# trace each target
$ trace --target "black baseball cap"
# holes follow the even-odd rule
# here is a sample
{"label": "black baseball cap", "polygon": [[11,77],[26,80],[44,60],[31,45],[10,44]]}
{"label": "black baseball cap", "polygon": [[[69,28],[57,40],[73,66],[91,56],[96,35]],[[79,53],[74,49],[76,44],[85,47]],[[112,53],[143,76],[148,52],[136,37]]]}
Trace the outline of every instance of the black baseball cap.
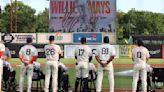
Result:
{"label": "black baseball cap", "polygon": [[144,44],[142,40],[143,39],[138,39],[137,41],[137,45],[140,46],[144,46]]}
{"label": "black baseball cap", "polygon": [[51,41],[55,40],[55,37],[51,35],[50,37],[49,35],[49,41]]}
{"label": "black baseball cap", "polygon": [[81,38],[81,43],[86,43],[86,38],[84,37]]}
{"label": "black baseball cap", "polygon": [[109,43],[109,37],[107,36],[105,36],[103,40],[104,43]]}
{"label": "black baseball cap", "polygon": [[32,43],[32,38],[31,37],[27,37],[26,42],[28,43]]}

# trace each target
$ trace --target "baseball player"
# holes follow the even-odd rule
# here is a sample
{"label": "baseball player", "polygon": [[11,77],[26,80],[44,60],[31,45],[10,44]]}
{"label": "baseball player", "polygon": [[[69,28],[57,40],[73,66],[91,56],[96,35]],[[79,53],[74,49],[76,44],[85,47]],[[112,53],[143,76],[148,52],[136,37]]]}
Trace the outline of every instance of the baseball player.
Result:
{"label": "baseball player", "polygon": [[33,75],[33,62],[37,60],[38,53],[36,48],[32,45],[32,38],[27,38],[27,41],[26,39],[27,44],[22,47],[21,48],[19,52],[19,59],[20,59],[22,63],[20,69],[20,77],[19,90],[20,88],[19,92],[23,92],[24,77],[27,71],[27,75],[28,83],[27,92],[31,92],[32,77]]}
{"label": "baseball player", "polygon": [[142,92],[147,92],[147,80],[146,82],[147,78],[147,63],[146,63],[148,60],[150,56],[149,53],[148,49],[143,46],[143,43],[141,39],[140,38],[137,42],[137,47],[133,48],[132,53],[132,58],[134,66],[133,67],[133,72],[134,70],[133,76],[132,91],[132,92],[136,92],[137,88],[137,83],[139,78],[139,74],[141,74],[140,78],[141,76],[142,86]]}
{"label": "baseball player", "polygon": [[53,86],[52,88],[52,92],[57,92],[57,88],[58,82],[57,84],[58,74],[58,64],[59,56],[63,54],[62,53],[61,49],[59,45],[55,45],[54,42],[55,38],[54,36],[50,36],[49,39],[49,44],[44,47],[46,58],[47,59],[46,66],[45,81],[45,92],[49,92],[49,86],[51,74],[52,72],[52,82]]}
{"label": "baseball player", "polygon": [[4,67],[8,67],[8,68],[10,71],[11,72],[14,70],[10,63],[8,62],[11,57],[11,55],[10,51],[8,47],[5,47],[5,50],[3,58],[3,65]]}
{"label": "baseball player", "polygon": [[0,44],[0,92],[1,92],[2,89],[1,88],[2,79],[3,69],[3,60],[2,60],[5,50],[5,45],[1,43]]}
{"label": "baseball player", "polygon": [[37,70],[41,70],[41,64],[39,62],[35,61],[33,64],[34,69]]}
{"label": "baseball player", "polygon": [[106,35],[103,40],[104,44],[100,45],[99,49],[98,47],[96,54],[95,52],[96,61],[97,60],[99,64],[98,65],[98,70],[97,72],[98,74],[96,82],[96,92],[100,92],[102,91],[101,89],[102,85],[103,75],[104,71],[107,71],[108,72],[108,76],[110,85],[110,91],[108,92],[114,92],[114,78],[113,65],[112,61],[116,55],[116,54],[115,50],[113,46],[109,44],[109,39]]}
{"label": "baseball player", "polygon": [[88,79],[89,69],[89,59],[92,59],[92,52],[90,47],[86,45],[86,38],[81,38],[81,45],[78,46],[75,51],[75,59],[77,59],[76,71],[77,69],[76,75],[75,90],[75,92],[77,92],[80,79],[82,78],[84,87],[83,90],[83,92],[87,92],[88,84],[87,77]]}

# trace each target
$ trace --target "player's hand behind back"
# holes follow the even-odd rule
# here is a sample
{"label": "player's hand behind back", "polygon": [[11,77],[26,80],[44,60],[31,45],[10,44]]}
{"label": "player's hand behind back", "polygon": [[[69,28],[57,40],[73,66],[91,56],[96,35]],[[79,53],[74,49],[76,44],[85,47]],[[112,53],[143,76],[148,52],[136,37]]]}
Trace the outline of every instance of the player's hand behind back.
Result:
{"label": "player's hand behind back", "polygon": [[109,64],[106,63],[100,63],[102,67],[105,67]]}

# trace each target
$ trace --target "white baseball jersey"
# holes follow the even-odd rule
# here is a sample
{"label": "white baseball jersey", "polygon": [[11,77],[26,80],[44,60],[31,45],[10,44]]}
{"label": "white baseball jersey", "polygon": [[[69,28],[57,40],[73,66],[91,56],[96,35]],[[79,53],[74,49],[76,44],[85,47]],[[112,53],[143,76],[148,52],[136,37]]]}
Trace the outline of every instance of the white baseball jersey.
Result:
{"label": "white baseball jersey", "polygon": [[[5,52],[5,45],[1,43],[0,44],[0,51]],[[0,58],[1,58],[1,57],[0,56]]]}
{"label": "white baseball jersey", "polygon": [[105,64],[107,60],[108,61],[111,56],[116,56],[116,52],[114,47],[112,45],[108,44],[102,44],[97,50],[95,54],[97,57],[98,55],[101,61],[105,61]]}
{"label": "white baseball jersey", "polygon": [[5,45],[1,43],[0,44],[0,51],[5,52]]}
{"label": "white baseball jersey", "polygon": [[132,54],[133,62],[134,64],[141,63],[146,63],[146,59],[150,57],[150,55],[148,49],[142,46],[138,46],[140,47],[136,47],[132,49]]}
{"label": "white baseball jersey", "polygon": [[46,58],[47,60],[51,60],[58,61],[59,59],[59,54],[63,53],[62,52],[61,49],[59,45],[51,44],[49,44],[44,47]]}
{"label": "white baseball jersey", "polygon": [[58,66],[62,67],[62,69],[67,70],[69,69],[61,62],[58,62]]}
{"label": "white baseball jersey", "polygon": [[86,45],[80,45],[76,48],[75,53],[76,58],[77,56],[77,61],[83,61],[88,62],[89,61],[89,57],[92,56],[92,52],[90,47]]}
{"label": "white baseball jersey", "polygon": [[96,71],[96,68],[94,64],[90,62],[89,65],[89,70],[91,70]]}
{"label": "white baseball jersey", "polygon": [[35,61],[33,64],[34,69],[36,70],[40,70],[41,68],[41,66],[39,62]]}
{"label": "white baseball jersey", "polygon": [[32,45],[26,45],[22,47],[21,48],[19,52],[19,55],[23,56],[24,60],[28,61],[32,59],[33,56],[38,56],[38,52],[36,48]]}

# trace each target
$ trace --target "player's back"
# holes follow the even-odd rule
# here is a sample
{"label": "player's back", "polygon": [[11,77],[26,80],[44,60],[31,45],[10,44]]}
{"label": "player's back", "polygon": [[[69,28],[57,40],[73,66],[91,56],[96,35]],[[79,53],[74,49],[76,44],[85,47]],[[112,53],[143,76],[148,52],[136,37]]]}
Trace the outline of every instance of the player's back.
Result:
{"label": "player's back", "polygon": [[52,60],[57,61],[59,60],[59,55],[61,52],[60,46],[58,45],[53,44],[49,44],[44,47],[46,59],[48,60]]}
{"label": "player's back", "polygon": [[116,53],[115,54],[115,49],[112,45],[108,44],[103,44],[101,45],[100,46],[98,49],[97,53],[100,59],[100,60],[105,61],[107,61],[110,57],[111,56],[113,55],[114,57]]}
{"label": "player's back", "polygon": [[80,45],[76,48],[75,52],[75,56],[76,56],[78,61],[82,61],[87,62],[89,61],[89,57],[92,56],[91,48],[89,46],[85,45]]}
{"label": "player's back", "polygon": [[21,55],[25,58],[24,59],[29,61],[29,59],[30,61],[33,56],[37,56],[38,52],[37,54],[37,49],[32,45],[24,45],[20,50],[19,55]]}
{"label": "player's back", "polygon": [[138,46],[138,47],[133,48],[132,53],[133,62],[134,64],[141,63],[146,63],[147,58],[149,58],[150,57],[149,52],[150,51],[146,50],[148,49],[142,46]]}

